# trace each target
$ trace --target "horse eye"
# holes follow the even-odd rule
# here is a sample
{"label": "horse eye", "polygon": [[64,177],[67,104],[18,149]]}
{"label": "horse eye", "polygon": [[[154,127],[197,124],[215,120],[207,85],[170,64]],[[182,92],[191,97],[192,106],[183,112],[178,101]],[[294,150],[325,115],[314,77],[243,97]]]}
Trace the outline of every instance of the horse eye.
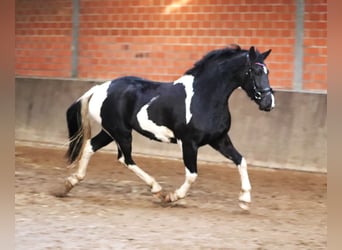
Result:
{"label": "horse eye", "polygon": [[259,76],[262,75],[263,71],[263,69],[258,67],[258,68],[254,70],[255,74]]}

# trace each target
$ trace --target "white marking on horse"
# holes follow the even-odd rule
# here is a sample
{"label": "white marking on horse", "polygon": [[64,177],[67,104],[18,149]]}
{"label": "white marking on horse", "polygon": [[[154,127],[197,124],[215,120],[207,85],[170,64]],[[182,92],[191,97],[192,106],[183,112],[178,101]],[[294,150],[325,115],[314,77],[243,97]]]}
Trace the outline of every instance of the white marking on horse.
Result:
{"label": "white marking on horse", "polygon": [[190,107],[191,107],[191,103],[192,97],[194,93],[193,90],[193,86],[194,76],[190,75],[184,75],[174,82],[174,85],[178,84],[182,84],[184,86],[185,90],[186,97],[185,100],[185,105],[186,119],[186,123],[188,124],[190,122],[192,115]]}
{"label": "white marking on horse", "polygon": [[197,173],[191,173],[185,166],[185,170],[186,174],[185,177],[185,181],[180,188],[179,188],[173,193],[169,193],[168,197],[169,201],[176,201],[185,197],[192,184],[193,183],[194,183],[197,178]]}
{"label": "white marking on horse", "polygon": [[[251,201],[251,193],[250,195],[251,186],[247,170],[247,164],[245,159],[243,157],[239,166],[238,164],[238,170],[240,175],[241,183],[241,190],[242,188],[239,198],[239,200],[243,202],[250,203]],[[241,205],[240,203],[241,208],[246,209],[248,209],[248,206],[242,203]]]}
{"label": "white marking on horse", "polygon": [[107,81],[100,85],[97,85],[93,87],[84,94],[80,99],[92,95],[88,105],[88,108],[90,116],[97,122],[101,125],[102,120],[100,114],[102,105],[107,96],[107,91],[111,81]]}
{"label": "white marking on horse", "polygon": [[152,103],[152,102],[158,98],[158,96],[151,99],[150,102],[145,105],[141,107],[140,111],[137,114],[137,119],[141,128],[146,131],[151,132],[158,139],[163,142],[170,142],[172,137],[173,139],[174,137],[174,133],[168,128],[164,126],[160,126],[153,122],[153,121],[149,119],[148,114],[148,108]]}
{"label": "white marking on horse", "polygon": [[122,155],[118,160],[125,166],[132,171],[141,179],[151,187],[151,192],[153,193],[157,193],[161,191],[162,189],[158,182],[152,177],[141,169],[141,168],[134,164],[129,164],[128,166],[125,162],[125,157]]}
{"label": "white marking on horse", "polygon": [[273,94],[271,94],[272,101],[271,108],[274,108],[275,106],[275,99]]}
{"label": "white marking on horse", "polygon": [[247,168],[247,163],[244,157],[243,156],[240,165],[238,165],[238,169],[240,174],[241,180],[242,190],[246,191],[251,189],[251,187],[248,175]]}
{"label": "white marking on horse", "polygon": [[121,156],[118,160],[119,162],[125,165],[125,161],[124,156]]}
{"label": "white marking on horse", "polygon": [[186,176],[185,181],[182,186],[178,189],[177,189],[175,193],[176,193],[177,197],[178,198],[180,199],[185,197],[192,184],[193,183],[194,183],[197,178],[197,173],[192,173],[186,168],[185,167]]}
{"label": "white marking on horse", "polygon": [[178,139],[177,138],[177,143],[179,146],[182,151],[182,141]]}
{"label": "white marking on horse", "polygon": [[257,63],[259,62],[255,63],[256,64],[260,66],[262,66],[264,73],[267,74],[268,72],[268,70],[265,64],[261,63]]}
{"label": "white marking on horse", "polygon": [[89,161],[91,157],[94,153],[93,149],[89,140],[88,139],[82,152],[82,154],[80,160],[78,164],[78,171],[66,179],[71,183],[72,187],[84,179],[86,175],[86,172]]}
{"label": "white marking on horse", "polygon": [[154,193],[160,192],[162,189],[161,187],[155,179],[145,172],[140,168],[136,165],[132,165],[134,164],[130,165],[127,165],[128,169],[129,169],[132,171],[141,179],[151,187],[151,192]]}

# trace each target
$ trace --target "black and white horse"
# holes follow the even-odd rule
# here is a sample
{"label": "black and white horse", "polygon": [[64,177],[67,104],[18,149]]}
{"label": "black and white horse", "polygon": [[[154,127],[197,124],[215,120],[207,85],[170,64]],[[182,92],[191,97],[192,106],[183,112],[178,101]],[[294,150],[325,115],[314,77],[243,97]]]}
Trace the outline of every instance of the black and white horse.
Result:
{"label": "black and white horse", "polygon": [[[67,111],[67,120],[70,141],[67,155],[70,163],[78,165],[78,170],[66,179],[64,190],[60,195],[64,196],[77,184],[84,179],[89,160],[93,153],[113,141],[118,145],[118,160],[131,170],[151,187],[151,192],[167,202],[172,202],[185,197],[191,185],[197,179],[197,153],[200,146],[209,145],[236,164],[241,178],[241,192],[239,196],[240,206],[244,209],[248,209],[251,201],[251,187],[248,175],[246,161],[233,145],[227,133],[230,128],[231,120],[228,105],[228,99],[234,90],[240,86],[248,96],[258,104],[260,110],[269,111],[276,105],[272,89],[269,84],[268,71],[264,61],[272,50],[261,53],[252,47],[248,50],[243,50],[236,44],[235,46],[209,52],[181,77],[175,81],[168,83],[156,82],[132,76],[118,78],[93,87],[70,106]],[[177,143],[181,146],[185,168],[185,181],[176,191],[163,195],[161,187],[155,179],[137,166],[132,157],[132,129],[147,137],[162,142]],[[102,129],[96,136],[91,138],[90,117],[100,124]]]}

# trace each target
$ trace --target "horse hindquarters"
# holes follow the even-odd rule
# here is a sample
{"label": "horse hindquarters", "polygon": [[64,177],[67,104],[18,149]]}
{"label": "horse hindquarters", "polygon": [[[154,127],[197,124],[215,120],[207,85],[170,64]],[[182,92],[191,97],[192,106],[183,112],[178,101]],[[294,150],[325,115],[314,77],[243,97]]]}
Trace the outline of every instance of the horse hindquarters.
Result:
{"label": "horse hindquarters", "polygon": [[69,147],[66,155],[70,164],[74,164],[78,166],[77,171],[67,178],[63,186],[58,190],[53,193],[60,198],[66,196],[73,187],[85,178],[88,164],[90,159],[94,152],[113,141],[113,140],[105,131],[101,130],[96,136],[91,139],[91,130],[89,116],[89,101],[93,94],[88,95],[84,95],[76,102],[69,107],[67,111],[67,122],[69,133]]}
{"label": "horse hindquarters", "polygon": [[91,95],[87,95],[82,97],[71,105],[68,109],[66,113],[66,117],[68,130],[69,134],[69,144],[66,156],[70,165],[74,164],[75,162],[79,165],[78,172],[68,177],[65,182],[62,188],[53,192],[55,196],[64,197],[78,182],[84,178],[85,174],[86,167],[90,158],[93,153],[90,143],[91,131],[90,123],[88,115],[88,105]]}

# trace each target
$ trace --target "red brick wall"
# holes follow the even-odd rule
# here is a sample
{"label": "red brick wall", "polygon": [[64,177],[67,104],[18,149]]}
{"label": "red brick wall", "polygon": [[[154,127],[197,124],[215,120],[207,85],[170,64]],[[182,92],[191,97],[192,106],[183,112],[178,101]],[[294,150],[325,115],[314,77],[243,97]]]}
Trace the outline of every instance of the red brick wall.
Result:
{"label": "red brick wall", "polygon": [[28,76],[45,76],[70,77],[71,63],[71,42],[72,22],[71,18],[72,12],[72,6],[71,1],[65,0],[16,0],[16,28],[15,32],[16,36],[16,74]]}
{"label": "red brick wall", "polygon": [[304,17],[305,22],[304,25],[304,58],[303,81],[303,87],[306,89],[327,89],[327,0],[306,0],[305,10]]}
{"label": "red brick wall", "polygon": [[[110,79],[123,75],[137,75],[155,80],[172,81],[176,79],[197,60],[210,50],[222,47],[232,43],[237,43],[248,49],[252,44],[262,51],[272,48],[273,52],[266,61],[271,72],[270,79],[273,87],[291,89],[293,84],[295,29],[295,0],[247,0],[243,1],[237,0],[129,0],[123,1],[105,0],[80,0],[79,69],[79,78]],[[36,76],[71,77],[71,0],[16,0],[16,75]],[[305,25],[305,46],[304,87],[308,89],[326,89],[326,1],[306,0]],[[316,36],[319,36],[319,46],[317,50]],[[320,13],[311,15],[312,9]],[[316,68],[315,73],[311,74],[311,70]]]}

